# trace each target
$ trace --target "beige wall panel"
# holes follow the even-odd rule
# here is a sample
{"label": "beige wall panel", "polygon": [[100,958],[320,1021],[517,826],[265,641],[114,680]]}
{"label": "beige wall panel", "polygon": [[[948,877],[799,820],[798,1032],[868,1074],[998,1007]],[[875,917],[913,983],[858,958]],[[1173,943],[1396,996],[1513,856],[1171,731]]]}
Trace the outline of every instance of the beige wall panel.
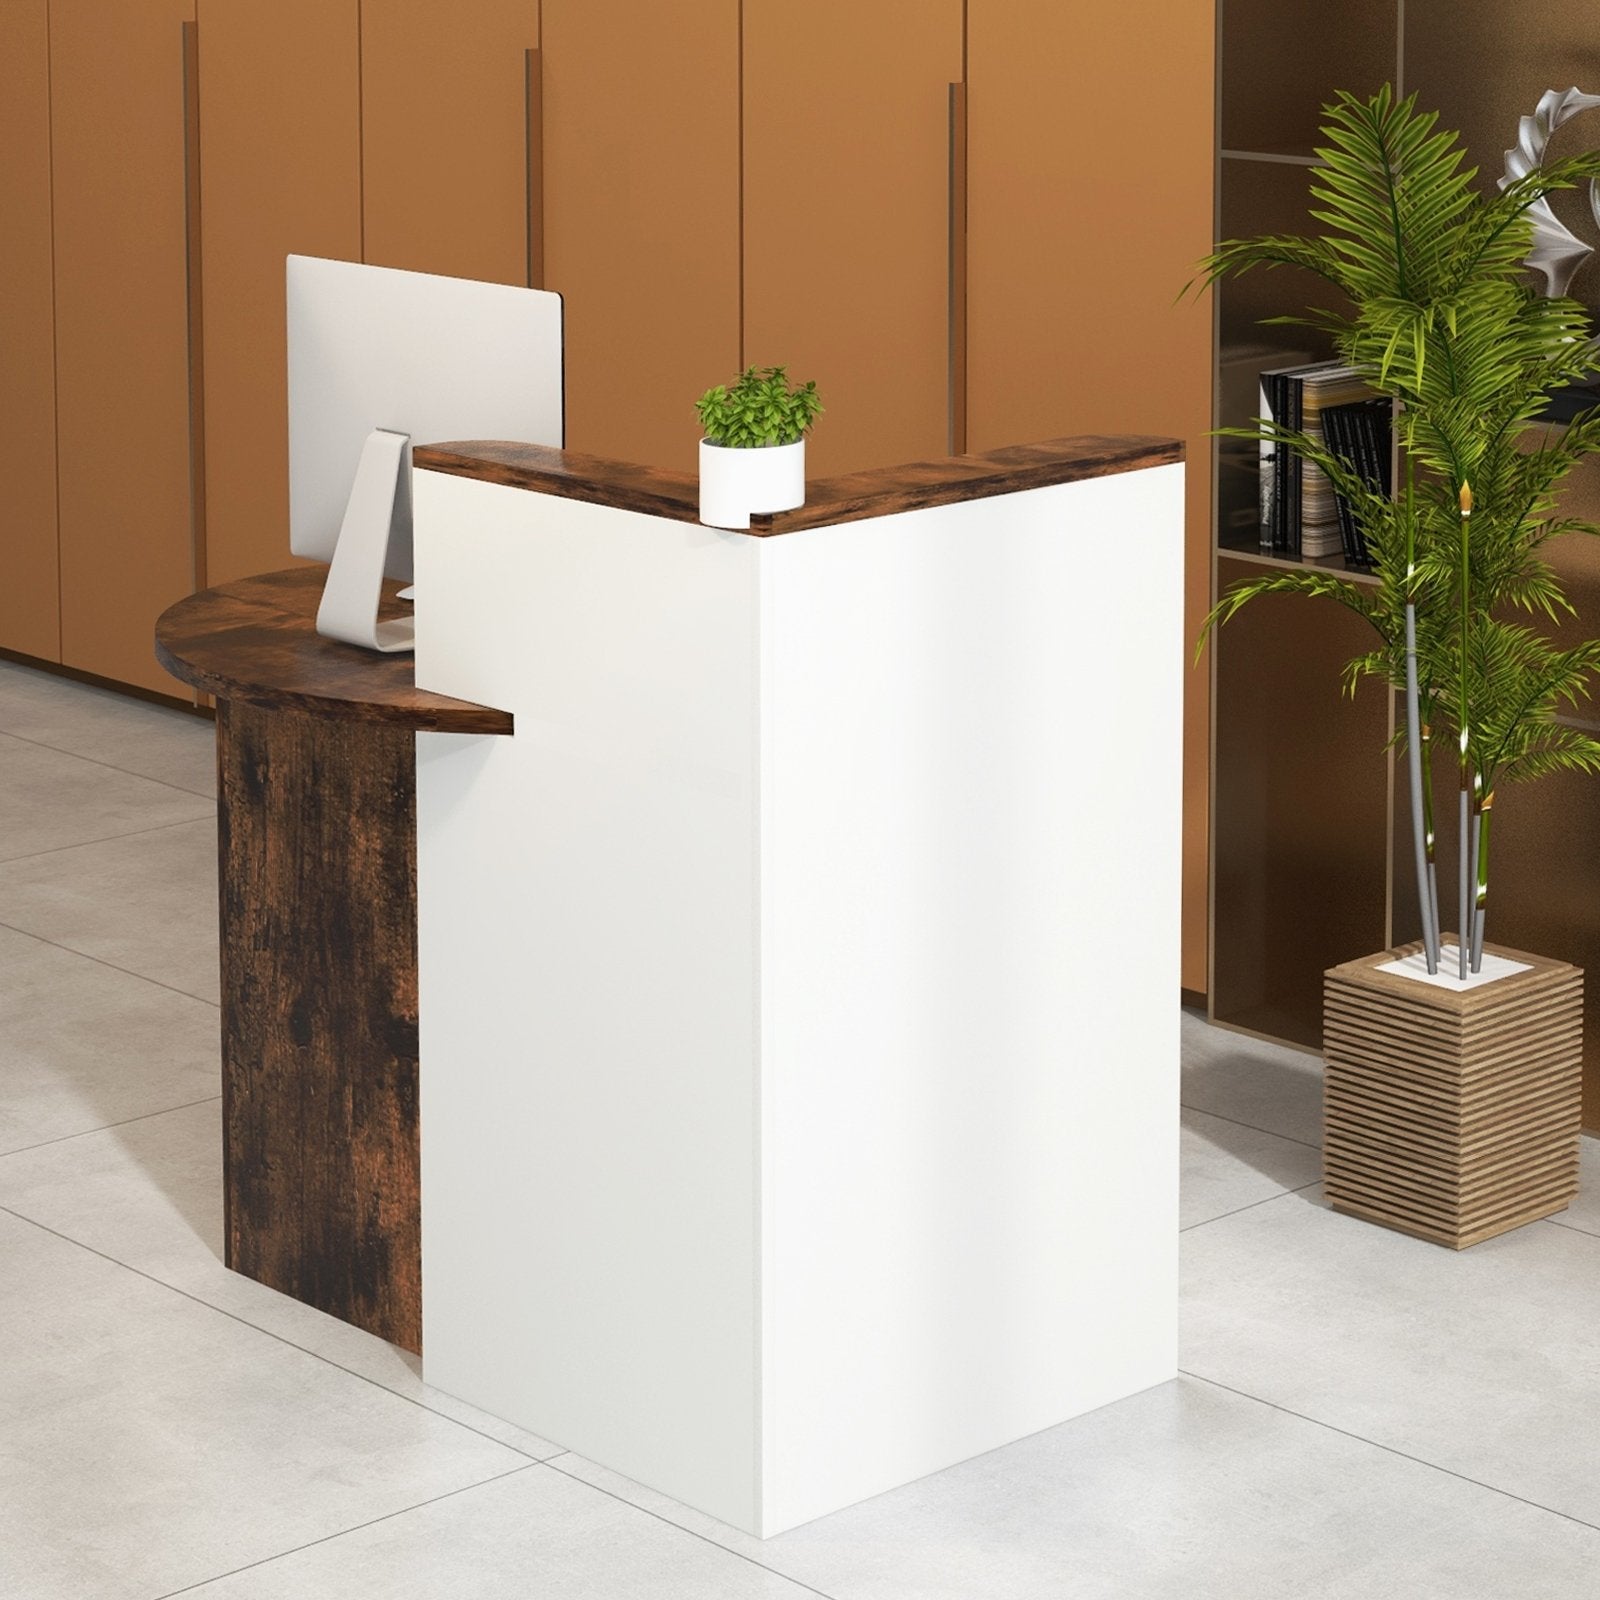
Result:
{"label": "beige wall panel", "polygon": [[0,584],[0,647],[49,660],[59,660],[59,630],[47,0],[9,0],[0,10],[0,279],[0,346],[5,374],[0,386],[0,428],[10,463],[0,545],[6,572]]}
{"label": "beige wall panel", "polygon": [[739,9],[737,0],[660,0],[646,7],[623,0],[543,0],[541,48],[544,68],[546,286],[565,296],[567,440],[572,449],[690,471],[696,470],[698,432],[692,403],[705,388],[735,376],[739,361]]}
{"label": "beige wall panel", "polygon": [[361,259],[358,16],[357,0],[283,0],[247,5],[235,0],[200,0],[201,177],[204,285],[207,581],[214,584],[289,565],[284,260],[288,253]]}
{"label": "beige wall panel", "polygon": [[817,0],[805,7],[747,6],[744,27],[744,122],[745,360],[757,365],[787,364],[794,379],[816,379],[827,409],[807,445],[807,472],[817,475],[945,455],[948,447],[949,271],[949,84],[962,78],[961,0]]}
{"label": "beige wall panel", "polygon": [[194,16],[191,0],[52,0],[50,8],[60,534],[62,659],[67,665],[165,693],[179,690],[153,658],[153,629],[159,612],[192,589],[193,541],[190,519],[184,88],[182,22]]}
{"label": "beige wall panel", "polygon": [[[1211,317],[1208,301],[1173,302],[1213,240],[1214,6],[1210,0],[1130,0],[1102,7],[1063,6],[1056,0],[985,0],[969,13],[969,445],[975,449],[1080,432],[1174,433],[1188,444],[1187,635],[1192,643],[1210,601]],[[1209,724],[1208,680],[1204,670],[1190,672],[1185,716],[1184,987],[1205,989],[1206,863]],[[1137,596],[1127,596],[1131,648],[1137,648]]]}
{"label": "beige wall panel", "polygon": [[466,0],[444,11],[436,0],[364,0],[361,10],[364,259],[373,264],[511,284],[526,284],[528,194],[525,51],[538,45],[538,0]]}

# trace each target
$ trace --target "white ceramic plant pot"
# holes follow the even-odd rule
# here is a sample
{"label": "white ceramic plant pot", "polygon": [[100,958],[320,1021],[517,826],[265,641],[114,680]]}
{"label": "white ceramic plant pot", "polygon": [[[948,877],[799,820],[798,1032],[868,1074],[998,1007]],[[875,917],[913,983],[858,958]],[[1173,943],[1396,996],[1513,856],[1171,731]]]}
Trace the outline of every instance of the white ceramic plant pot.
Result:
{"label": "white ceramic plant pot", "polygon": [[729,529],[748,529],[751,515],[793,509],[804,503],[804,438],[788,445],[730,449],[702,438],[699,448],[700,521],[708,526]]}

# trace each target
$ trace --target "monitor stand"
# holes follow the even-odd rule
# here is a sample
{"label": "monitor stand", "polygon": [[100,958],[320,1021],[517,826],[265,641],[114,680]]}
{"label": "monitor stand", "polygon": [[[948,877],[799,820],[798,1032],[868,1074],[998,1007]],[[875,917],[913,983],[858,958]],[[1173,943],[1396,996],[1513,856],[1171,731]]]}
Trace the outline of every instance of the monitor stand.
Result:
{"label": "monitor stand", "polygon": [[317,632],[322,635],[383,653],[414,650],[414,620],[409,617],[391,621],[378,621],[379,601],[392,538],[396,532],[410,535],[411,501],[407,458],[408,434],[377,428],[369,434],[360,457],[317,615]]}

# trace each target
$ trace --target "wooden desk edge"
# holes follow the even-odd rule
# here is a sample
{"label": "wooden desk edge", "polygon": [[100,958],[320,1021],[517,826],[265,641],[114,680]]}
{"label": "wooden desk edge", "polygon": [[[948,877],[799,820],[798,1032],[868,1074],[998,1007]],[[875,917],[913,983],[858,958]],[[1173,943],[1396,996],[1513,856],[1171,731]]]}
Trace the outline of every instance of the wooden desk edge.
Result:
{"label": "wooden desk edge", "polygon": [[[1185,446],[1174,437],[1088,434],[809,481],[805,505],[792,511],[752,518],[751,536],[766,537],[1182,462]],[[415,467],[691,523],[698,523],[698,485],[694,475],[662,468],[652,468],[538,445],[501,441],[455,441],[416,447],[413,458]]]}
{"label": "wooden desk edge", "polygon": [[302,599],[323,582],[322,570],[308,567],[267,574],[206,590],[176,602],[158,618],[154,647],[157,660],[175,678],[224,700],[336,720],[405,727],[421,731],[508,735],[515,730],[510,712],[416,689],[411,655],[368,652],[316,635],[314,609],[281,604],[281,598]]}

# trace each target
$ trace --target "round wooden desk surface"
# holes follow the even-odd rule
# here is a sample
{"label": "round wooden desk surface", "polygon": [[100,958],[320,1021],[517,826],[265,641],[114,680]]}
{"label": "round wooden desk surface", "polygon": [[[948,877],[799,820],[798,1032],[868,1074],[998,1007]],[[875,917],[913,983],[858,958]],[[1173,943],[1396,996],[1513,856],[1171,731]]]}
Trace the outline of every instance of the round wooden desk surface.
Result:
{"label": "round wooden desk surface", "polygon": [[[510,734],[514,723],[508,712],[417,689],[412,654],[372,652],[318,635],[314,624],[326,569],[306,566],[244,579],[196,593],[166,609],[156,624],[156,655],[164,667],[180,680],[224,700],[242,701],[261,708],[425,730],[482,734]],[[406,615],[406,603],[393,599],[398,584],[386,583],[382,615],[392,617]]]}

